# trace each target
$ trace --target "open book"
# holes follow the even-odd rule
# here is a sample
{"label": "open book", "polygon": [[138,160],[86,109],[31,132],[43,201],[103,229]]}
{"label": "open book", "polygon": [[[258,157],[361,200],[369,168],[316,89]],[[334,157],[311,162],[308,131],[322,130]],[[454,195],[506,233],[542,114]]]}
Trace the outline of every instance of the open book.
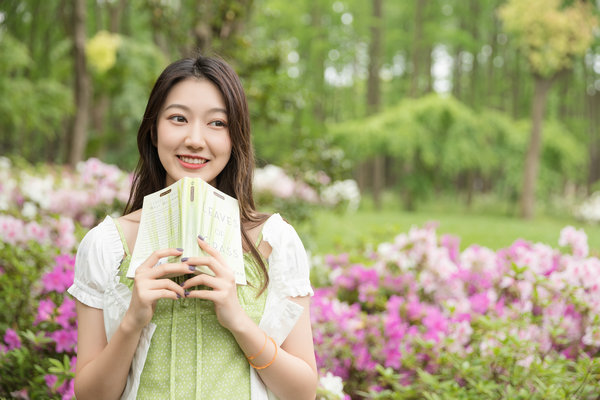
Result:
{"label": "open book", "polygon": [[[237,200],[218,190],[199,178],[184,177],[184,178],[161,190],[144,197],[140,225],[127,276],[133,279],[136,270],[155,250],[167,248],[183,248],[185,257],[206,256],[197,243],[197,236],[201,234],[211,246],[220,252],[227,264],[234,270],[236,284],[246,284],[241,239],[239,206]],[[207,266],[197,266],[198,271],[214,275]],[[179,257],[167,257],[160,262],[178,262]]]}

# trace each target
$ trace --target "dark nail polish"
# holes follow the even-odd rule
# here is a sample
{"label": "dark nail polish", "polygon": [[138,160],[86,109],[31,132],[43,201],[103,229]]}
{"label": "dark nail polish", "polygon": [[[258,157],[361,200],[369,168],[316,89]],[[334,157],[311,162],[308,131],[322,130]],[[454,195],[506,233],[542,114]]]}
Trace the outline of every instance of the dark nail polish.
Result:
{"label": "dark nail polish", "polygon": [[182,257],[181,260],[181,262],[184,262],[188,260],[190,258],[186,257]]}
{"label": "dark nail polish", "polygon": [[198,235],[198,238],[203,241],[205,241],[205,239],[202,235]]}
{"label": "dark nail polish", "polygon": [[189,291],[185,291],[184,293],[186,297],[189,296],[190,292]]}
{"label": "dark nail polish", "polygon": [[183,252],[183,250],[184,249],[180,248],[175,249],[179,251],[179,252]]}
{"label": "dark nail polish", "polygon": [[190,264],[189,269],[190,271],[194,272],[196,271],[196,267],[195,266],[191,266]]}

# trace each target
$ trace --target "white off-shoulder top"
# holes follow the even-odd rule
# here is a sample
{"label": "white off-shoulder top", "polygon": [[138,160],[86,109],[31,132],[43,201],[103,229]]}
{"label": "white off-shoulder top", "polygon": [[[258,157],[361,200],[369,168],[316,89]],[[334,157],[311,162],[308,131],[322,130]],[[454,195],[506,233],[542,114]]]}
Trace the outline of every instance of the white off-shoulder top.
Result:
{"label": "white off-shoulder top", "polygon": [[[113,219],[107,216],[102,222],[87,233],[81,242],[76,255],[74,283],[67,291],[84,305],[103,310],[106,336],[109,341],[123,318],[131,300],[131,293],[128,287],[120,282],[119,267],[126,254],[119,231]],[[259,326],[281,346],[303,312],[303,307],[291,301],[288,297],[313,296],[313,291],[310,284],[308,259],[303,244],[293,227],[283,220],[279,214],[272,214],[265,223],[262,230],[262,237],[273,249],[268,259],[269,271],[269,282],[265,307]],[[130,370],[122,399],[135,399],[144,364],[155,327],[151,322],[142,332],[138,346]],[[256,371],[251,369],[251,398],[260,400],[277,398],[264,386]]]}

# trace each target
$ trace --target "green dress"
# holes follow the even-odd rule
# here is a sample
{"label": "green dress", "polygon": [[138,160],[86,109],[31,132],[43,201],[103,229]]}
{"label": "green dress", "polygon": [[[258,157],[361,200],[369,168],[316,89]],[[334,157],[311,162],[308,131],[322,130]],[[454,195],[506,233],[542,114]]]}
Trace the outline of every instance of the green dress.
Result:
{"label": "green dress", "polygon": [[[141,381],[137,394],[137,399],[250,399],[250,366],[232,334],[220,325],[216,316],[213,303],[208,300],[184,298],[178,300],[162,299],[158,301],[152,321],[156,326],[141,377]],[[267,294],[266,290],[257,297],[260,287],[259,266],[250,254],[244,254],[247,285],[238,287],[238,297],[240,304],[247,314],[258,324],[263,314]],[[125,258],[120,267],[121,282],[131,287],[133,282],[125,277],[130,259],[130,254],[120,226],[116,223],[125,251]],[[180,277],[178,283],[183,281],[186,277]]]}

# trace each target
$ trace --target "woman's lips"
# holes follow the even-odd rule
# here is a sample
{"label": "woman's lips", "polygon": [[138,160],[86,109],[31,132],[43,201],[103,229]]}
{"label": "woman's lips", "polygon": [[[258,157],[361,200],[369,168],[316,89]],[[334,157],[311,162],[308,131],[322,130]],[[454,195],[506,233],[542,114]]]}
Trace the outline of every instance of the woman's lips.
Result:
{"label": "woman's lips", "polygon": [[199,169],[205,166],[208,162],[208,160],[200,157],[182,156],[177,156],[179,163],[184,167],[190,169]]}

